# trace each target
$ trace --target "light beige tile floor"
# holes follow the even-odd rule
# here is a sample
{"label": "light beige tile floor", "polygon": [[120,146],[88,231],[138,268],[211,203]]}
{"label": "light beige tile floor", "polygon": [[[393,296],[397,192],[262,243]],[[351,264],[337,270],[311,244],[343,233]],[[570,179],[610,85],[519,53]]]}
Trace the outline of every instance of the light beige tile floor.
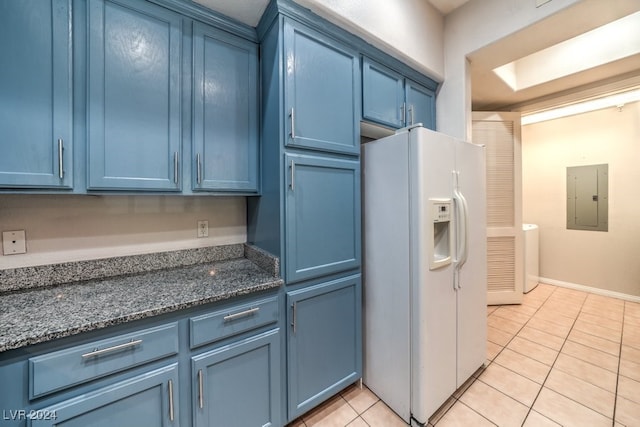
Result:
{"label": "light beige tile floor", "polygon": [[[479,371],[439,409],[429,421],[429,425],[437,427],[476,426],[520,426],[533,427],[556,426],[602,426],[627,427],[640,426],[640,304],[563,288],[541,284],[525,296],[522,305],[487,307],[488,325],[487,360],[485,368]],[[353,385],[292,423],[289,427],[378,427],[407,427],[404,422],[365,386]]]}

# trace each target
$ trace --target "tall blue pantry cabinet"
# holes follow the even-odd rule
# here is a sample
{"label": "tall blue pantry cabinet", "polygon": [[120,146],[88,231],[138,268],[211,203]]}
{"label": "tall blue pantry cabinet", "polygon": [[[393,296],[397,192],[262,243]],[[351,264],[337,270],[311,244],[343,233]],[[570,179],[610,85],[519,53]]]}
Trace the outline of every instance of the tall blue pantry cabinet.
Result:
{"label": "tall blue pantry cabinet", "polygon": [[294,3],[276,1],[269,5],[258,27],[261,44],[262,121],[261,130],[262,154],[262,197],[248,199],[248,240],[280,257],[286,295],[286,358],[282,366],[286,373],[286,412],[289,422],[360,378],[362,369],[361,321],[360,166],[359,160],[360,72],[358,52],[323,30],[326,23],[316,17],[310,20]]}

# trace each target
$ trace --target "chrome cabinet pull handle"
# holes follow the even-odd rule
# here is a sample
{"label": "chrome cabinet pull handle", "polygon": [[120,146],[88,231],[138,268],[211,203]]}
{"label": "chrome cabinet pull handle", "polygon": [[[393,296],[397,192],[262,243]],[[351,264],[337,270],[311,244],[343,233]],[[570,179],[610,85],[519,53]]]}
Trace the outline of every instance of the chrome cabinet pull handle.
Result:
{"label": "chrome cabinet pull handle", "polygon": [[295,109],[291,108],[290,114],[290,118],[291,132],[290,130],[291,139],[295,139],[295,115],[294,110]]}
{"label": "chrome cabinet pull handle", "polygon": [[58,158],[59,174],[59,178],[62,179],[64,178],[64,171],[63,164],[64,160],[63,155],[64,146],[63,145],[64,143],[62,138],[58,138],[58,154],[59,160]]}
{"label": "chrome cabinet pull handle", "polygon": [[174,183],[176,184],[178,183],[178,179],[179,161],[179,155],[177,151],[175,152],[174,153]]}
{"label": "chrome cabinet pull handle", "polygon": [[230,314],[223,317],[223,321],[226,322],[249,316],[253,314],[258,312],[260,309],[260,307],[255,307],[244,311],[233,314]]}
{"label": "chrome cabinet pull handle", "polygon": [[173,385],[173,381],[169,379],[168,383],[169,395],[169,411],[170,421],[174,421],[174,406]]}
{"label": "chrome cabinet pull handle", "polygon": [[296,304],[295,302],[291,305],[292,309],[292,320],[291,324],[293,333],[294,335],[296,332]]}
{"label": "chrome cabinet pull handle", "polygon": [[196,156],[196,161],[197,177],[197,184],[201,184],[202,182],[202,177],[201,160],[201,156],[199,152]]}
{"label": "chrome cabinet pull handle", "polygon": [[415,124],[414,123],[414,107],[413,105],[409,105],[410,124],[411,125]]}
{"label": "chrome cabinet pull handle", "polygon": [[203,374],[201,369],[199,370],[198,371],[198,377],[199,397],[199,405],[200,409],[203,409],[204,405],[203,396],[204,385],[203,384]]}
{"label": "chrome cabinet pull handle", "polygon": [[86,359],[106,354],[123,350],[129,348],[137,346],[143,342],[143,339],[133,340],[133,339],[129,342],[125,343],[106,348],[102,349],[97,348],[92,351],[88,353],[82,354],[81,357]]}
{"label": "chrome cabinet pull handle", "polygon": [[295,162],[292,160],[291,159],[290,166],[290,185],[289,185],[292,191],[294,191],[295,187]]}

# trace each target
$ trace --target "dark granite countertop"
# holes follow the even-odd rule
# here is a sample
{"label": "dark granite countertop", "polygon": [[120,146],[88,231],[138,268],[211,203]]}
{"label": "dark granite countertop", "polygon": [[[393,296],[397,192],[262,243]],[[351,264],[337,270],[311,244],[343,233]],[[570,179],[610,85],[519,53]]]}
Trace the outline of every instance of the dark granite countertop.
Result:
{"label": "dark granite countertop", "polygon": [[45,287],[41,287],[0,295],[0,352],[136,320],[281,286],[283,282],[278,276],[277,258],[273,258],[275,270],[264,269],[269,257],[254,250],[248,252],[245,248],[245,257],[220,260],[162,270],[149,271]]}

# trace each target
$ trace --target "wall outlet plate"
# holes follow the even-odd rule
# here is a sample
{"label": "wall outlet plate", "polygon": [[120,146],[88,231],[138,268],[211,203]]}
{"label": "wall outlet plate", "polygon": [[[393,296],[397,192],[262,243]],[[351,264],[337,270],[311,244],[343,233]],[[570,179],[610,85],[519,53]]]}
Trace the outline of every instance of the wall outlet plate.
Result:
{"label": "wall outlet plate", "polygon": [[18,230],[14,231],[7,231],[2,233],[3,243],[3,254],[6,255],[22,254],[26,253],[26,239],[25,230]]}
{"label": "wall outlet plate", "polygon": [[197,221],[197,237],[200,238],[207,237],[209,236],[208,221],[206,220],[201,220]]}

